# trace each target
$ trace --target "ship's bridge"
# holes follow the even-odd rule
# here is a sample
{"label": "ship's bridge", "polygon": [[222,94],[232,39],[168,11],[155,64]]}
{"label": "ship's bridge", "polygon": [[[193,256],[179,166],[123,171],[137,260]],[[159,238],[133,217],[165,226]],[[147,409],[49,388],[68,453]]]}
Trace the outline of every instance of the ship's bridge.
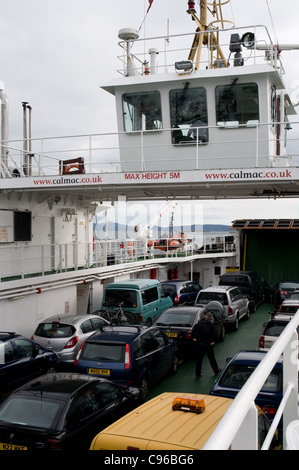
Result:
{"label": "ship's bridge", "polygon": [[[166,36],[142,40],[134,30],[124,29],[119,32],[122,64],[118,77],[102,87],[115,96],[118,127],[118,133],[33,139],[27,136],[21,141],[9,142],[2,134],[0,191],[31,192],[43,199],[57,195],[81,199],[83,206],[95,201],[116,200],[121,196],[129,200],[185,199],[299,196],[299,170],[296,166],[298,132],[298,124],[294,119],[296,112],[285,89],[283,78],[284,69],[280,59],[280,48],[274,45],[266,28],[261,26],[217,30],[222,39],[221,54],[215,55],[214,30],[176,36]],[[200,67],[191,53],[202,43]]]}

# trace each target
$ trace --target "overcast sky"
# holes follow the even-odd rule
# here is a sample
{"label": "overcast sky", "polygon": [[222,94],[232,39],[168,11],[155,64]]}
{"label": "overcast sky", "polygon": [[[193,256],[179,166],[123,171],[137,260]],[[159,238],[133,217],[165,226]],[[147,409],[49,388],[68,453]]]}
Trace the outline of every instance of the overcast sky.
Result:
{"label": "overcast sky", "polygon": [[[113,97],[99,87],[117,76],[119,48],[118,43],[118,30],[125,27],[139,28],[143,21],[149,0],[0,0],[0,88],[4,88],[9,100],[10,129],[9,134],[11,139],[22,138],[22,102],[27,101],[32,107],[32,127],[33,137],[37,137],[112,132],[117,130]],[[235,21],[236,25],[264,24],[268,26],[272,39],[281,43],[299,43],[298,25],[299,9],[298,0],[244,0],[231,0],[231,8],[226,7],[226,17]],[[227,223],[236,218],[258,218],[262,217],[299,218],[299,200],[288,199],[281,201],[215,201],[204,204],[204,223],[216,222]],[[186,12],[188,0],[154,0],[140,33],[141,37],[166,34],[167,18],[170,24],[170,34],[190,32],[196,28]],[[281,54],[287,72],[285,79],[292,101],[299,101],[299,50]]]}

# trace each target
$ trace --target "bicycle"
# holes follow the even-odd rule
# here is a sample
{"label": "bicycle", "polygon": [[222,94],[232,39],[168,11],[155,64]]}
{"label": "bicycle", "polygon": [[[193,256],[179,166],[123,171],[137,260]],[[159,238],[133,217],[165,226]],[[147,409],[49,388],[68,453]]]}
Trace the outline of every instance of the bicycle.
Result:
{"label": "bicycle", "polygon": [[108,304],[104,304],[105,310],[101,313],[101,317],[106,320],[111,324],[121,325],[123,324],[127,324],[132,325],[136,323],[135,318],[135,316],[130,312],[124,312],[122,308],[123,301],[118,306],[118,311],[115,312],[115,310],[110,311],[107,305]]}

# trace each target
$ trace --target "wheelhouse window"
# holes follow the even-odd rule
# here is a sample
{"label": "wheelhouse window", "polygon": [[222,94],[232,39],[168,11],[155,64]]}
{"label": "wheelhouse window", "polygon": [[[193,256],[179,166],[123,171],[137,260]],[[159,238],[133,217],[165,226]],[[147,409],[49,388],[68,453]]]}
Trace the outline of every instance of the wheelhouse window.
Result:
{"label": "wheelhouse window", "polygon": [[162,129],[162,115],[160,93],[153,91],[152,92],[134,93],[128,93],[123,95],[122,100],[123,109],[124,129],[127,132],[153,130],[158,130]]}
{"label": "wheelhouse window", "polygon": [[204,143],[208,142],[208,119],[207,104],[206,91],[203,87],[189,88],[187,83],[183,89],[173,90],[170,91],[170,107],[171,127],[176,129],[172,131],[172,144],[193,143]]}
{"label": "wheelhouse window", "polygon": [[257,126],[259,119],[259,107],[258,86],[254,83],[241,84],[235,83],[216,87],[216,120],[218,126],[229,127],[239,127],[239,125],[247,125],[248,127]]}

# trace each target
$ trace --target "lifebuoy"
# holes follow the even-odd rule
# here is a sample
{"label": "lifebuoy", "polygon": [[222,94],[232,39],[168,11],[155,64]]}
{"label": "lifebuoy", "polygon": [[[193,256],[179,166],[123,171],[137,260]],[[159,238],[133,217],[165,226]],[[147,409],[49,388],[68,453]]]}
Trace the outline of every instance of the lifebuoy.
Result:
{"label": "lifebuoy", "polygon": [[67,173],[73,168],[77,168],[75,169],[79,170],[79,164],[71,164],[67,166],[66,165],[65,171],[64,169],[65,173]]}
{"label": "lifebuoy", "polygon": [[127,249],[127,251],[130,256],[135,255],[135,253],[134,242],[130,241],[128,244]]}

